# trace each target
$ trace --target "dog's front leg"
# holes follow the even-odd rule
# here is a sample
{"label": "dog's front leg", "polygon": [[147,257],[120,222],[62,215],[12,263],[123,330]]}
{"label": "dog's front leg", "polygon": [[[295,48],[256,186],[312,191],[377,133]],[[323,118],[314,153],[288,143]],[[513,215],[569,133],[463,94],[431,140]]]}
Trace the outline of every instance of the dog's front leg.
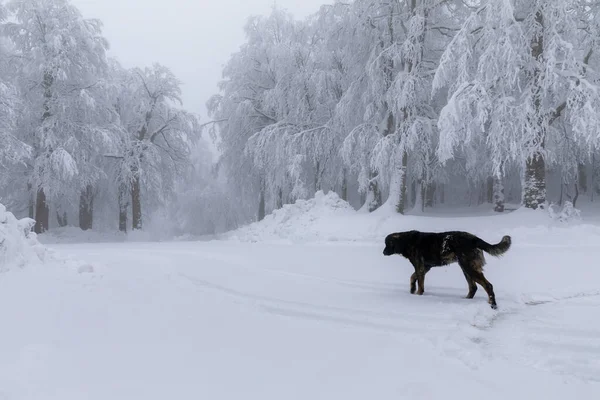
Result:
{"label": "dog's front leg", "polygon": [[416,289],[417,273],[415,272],[411,275],[410,282],[410,293],[415,295]]}
{"label": "dog's front leg", "polygon": [[422,295],[424,292],[424,280],[427,269],[423,261],[421,260],[416,260],[412,262],[415,269],[415,273],[411,277],[411,293],[413,293],[414,283],[413,277],[415,277],[418,284],[418,288],[416,292],[417,295]]}

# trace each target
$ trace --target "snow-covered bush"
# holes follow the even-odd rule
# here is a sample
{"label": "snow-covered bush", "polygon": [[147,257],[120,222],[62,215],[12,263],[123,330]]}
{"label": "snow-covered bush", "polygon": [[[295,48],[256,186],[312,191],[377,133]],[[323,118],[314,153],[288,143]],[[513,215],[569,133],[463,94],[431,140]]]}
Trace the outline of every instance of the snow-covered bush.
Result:
{"label": "snow-covered bush", "polygon": [[548,208],[548,212],[551,218],[556,221],[563,222],[569,222],[575,220],[581,220],[581,211],[573,206],[573,203],[567,200],[564,205],[560,211],[559,211],[557,206],[553,204]]}
{"label": "snow-covered bush", "polygon": [[12,213],[7,211],[4,205],[0,204],[0,271],[6,270],[14,266],[20,267],[32,262],[38,262],[43,260],[45,255],[45,249],[38,241],[35,233],[30,231],[36,222],[30,218],[17,219]]}

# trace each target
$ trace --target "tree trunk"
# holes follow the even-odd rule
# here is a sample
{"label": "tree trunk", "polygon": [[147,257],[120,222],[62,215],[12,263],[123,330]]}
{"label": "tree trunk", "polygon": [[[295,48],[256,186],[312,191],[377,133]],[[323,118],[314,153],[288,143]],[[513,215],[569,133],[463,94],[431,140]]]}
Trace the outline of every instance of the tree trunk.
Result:
{"label": "tree trunk", "polygon": [[395,166],[390,184],[389,198],[386,203],[394,207],[396,211],[401,214],[404,214],[406,210],[407,185],[406,184],[407,156],[406,152],[403,152],[402,160],[396,160]]}
{"label": "tree trunk", "polygon": [[265,217],[265,197],[264,188],[261,188],[259,196],[258,215],[257,214],[258,221],[262,221]]}
{"label": "tree trunk", "polygon": [[595,195],[600,195],[600,162],[598,162],[596,158],[597,158],[596,154],[592,154],[592,173],[591,182],[592,186],[591,195],[591,200],[593,203]]}
{"label": "tree trunk", "polygon": [[81,192],[80,196],[79,211],[79,224],[81,229],[84,230],[92,229],[93,225],[93,205],[94,201],[93,188],[91,185],[87,185],[85,189]]}
{"label": "tree trunk", "polygon": [[435,195],[437,187],[435,182],[431,182],[426,185],[425,186],[425,207],[427,207],[431,208],[434,206],[435,202]]}
{"label": "tree trunk", "polygon": [[56,216],[59,227],[66,227],[68,224],[68,220],[67,215],[65,211],[63,211],[62,216],[59,210],[56,211]]}
{"label": "tree trunk", "polygon": [[276,205],[276,209],[279,209],[283,207],[284,202],[283,197],[283,193],[282,188],[279,188],[278,191]]}
{"label": "tree trunk", "polygon": [[139,174],[134,174],[131,191],[132,199],[132,230],[142,230],[142,216],[141,193],[141,180]]}
{"label": "tree trunk", "polygon": [[[541,112],[542,97],[540,82],[542,72],[538,66],[534,71],[533,82],[536,87],[534,95],[534,116],[531,123],[533,127],[538,129],[536,142],[539,142],[539,148],[526,162],[524,191],[523,202],[526,208],[536,209],[545,203],[546,199],[546,192],[545,161],[543,157],[542,150],[544,149],[545,135]],[[543,33],[541,33],[533,38],[531,45],[532,56],[539,62],[542,62],[544,48]],[[543,18],[542,11],[538,10],[535,17],[536,23],[543,27],[544,22]]]}
{"label": "tree trunk", "polygon": [[345,168],[344,167],[342,174],[343,174],[342,178],[341,191],[341,196],[342,200],[347,201],[348,201],[348,191],[347,172]]}
{"label": "tree trunk", "polygon": [[582,163],[578,164],[578,185],[581,192],[585,194],[587,192],[588,188],[588,184],[586,166],[586,165]]}
{"label": "tree trunk", "polygon": [[315,193],[321,189],[320,186],[320,163],[321,162],[317,161],[315,167],[314,186],[314,193]]}
{"label": "tree trunk", "polygon": [[28,203],[28,217],[32,219],[34,219],[35,215],[35,198],[34,194],[32,190],[32,184],[28,182],[27,187],[29,200],[28,198],[29,205]]}
{"label": "tree trunk", "polygon": [[43,188],[39,188],[37,192],[36,201],[36,214],[35,218],[36,222],[34,229],[35,233],[40,234],[48,230],[49,226],[49,208],[47,202],[45,193]]}
{"label": "tree trunk", "polygon": [[576,182],[574,186],[575,194],[572,201],[573,208],[577,207],[576,206],[577,201],[579,196],[579,190],[578,185]]}
{"label": "tree trunk", "polygon": [[504,188],[500,177],[494,177],[493,180],[493,194],[494,212],[504,212],[505,208],[505,203]]}
{"label": "tree trunk", "polygon": [[125,184],[119,185],[118,194],[119,218],[119,231],[123,232],[127,232],[128,208],[129,204],[127,200],[128,199],[127,188]]}
{"label": "tree trunk", "polygon": [[523,202],[526,208],[536,209],[544,204],[546,200],[545,162],[541,154],[538,153],[526,161],[524,193]]}
{"label": "tree trunk", "polygon": [[369,212],[373,212],[380,207],[382,203],[382,199],[381,192],[379,188],[379,184],[375,175],[369,182],[367,196],[366,200],[368,209]]}
{"label": "tree trunk", "polygon": [[488,177],[487,182],[487,193],[486,191],[487,197],[486,202],[490,204],[494,203],[494,178],[492,177]]}
{"label": "tree trunk", "polygon": [[445,204],[445,184],[441,184],[439,188],[439,198],[440,204]]}
{"label": "tree trunk", "polygon": [[424,201],[425,189],[422,180],[417,180],[419,181],[415,183],[415,198],[414,205],[413,209],[419,212],[423,212],[424,211],[425,199]]}

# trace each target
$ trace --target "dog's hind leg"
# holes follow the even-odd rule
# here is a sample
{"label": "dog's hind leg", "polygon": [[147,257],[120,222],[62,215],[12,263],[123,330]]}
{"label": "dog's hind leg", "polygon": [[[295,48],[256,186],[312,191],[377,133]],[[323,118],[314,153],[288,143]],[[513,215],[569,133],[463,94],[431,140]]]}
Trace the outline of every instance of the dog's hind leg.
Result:
{"label": "dog's hind leg", "polygon": [[469,287],[469,291],[466,297],[468,299],[472,299],[474,296],[477,290],[477,285],[476,283],[467,272],[463,269],[463,273],[467,281]]}
{"label": "dog's hind leg", "polygon": [[488,295],[488,302],[494,310],[497,308],[495,294],[493,290],[493,286],[485,277],[483,273],[483,267],[485,264],[485,260],[481,251],[475,253],[459,256],[459,264],[462,269],[469,284],[469,296],[472,292],[473,296],[476,292],[472,290],[471,283],[468,278],[482,286]]}
{"label": "dog's hind leg", "polygon": [[496,304],[495,294],[493,290],[493,286],[485,277],[481,271],[474,271],[472,276],[474,280],[478,283],[484,288],[488,295],[488,302],[494,310],[497,308],[497,302]]}

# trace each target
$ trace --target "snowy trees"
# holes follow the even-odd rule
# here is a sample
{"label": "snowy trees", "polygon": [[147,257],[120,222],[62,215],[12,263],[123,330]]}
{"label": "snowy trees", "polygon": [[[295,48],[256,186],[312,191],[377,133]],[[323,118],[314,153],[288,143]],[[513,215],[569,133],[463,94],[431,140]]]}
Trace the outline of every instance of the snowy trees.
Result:
{"label": "snowy trees", "polygon": [[126,230],[129,206],[132,211],[132,225],[135,230],[142,227],[142,201],[153,211],[162,206],[181,179],[180,173],[189,167],[190,149],[197,141],[199,131],[197,118],[179,107],[180,99],[179,82],[167,68],[157,64],[149,68],[122,69],[117,62],[106,58],[108,43],[102,36],[100,21],[84,18],[68,0],[14,0],[7,3],[6,9],[0,8],[2,44],[0,56],[0,197],[18,211],[36,219],[36,232],[42,232],[48,229],[54,215],[59,226],[70,225],[78,218],[81,229],[91,229],[94,225],[94,214],[99,208],[104,214],[118,208],[120,229]]}
{"label": "snowy trees", "polygon": [[[235,158],[226,149],[219,165],[232,171],[233,186],[248,184],[246,178],[252,175],[271,209],[295,198],[310,196],[321,184],[314,176],[327,176],[325,188],[348,192],[348,187],[364,195],[362,205],[371,212],[385,202],[403,213],[411,206],[421,208],[447,199],[443,188],[454,187],[453,191],[478,192],[479,201],[493,202],[495,211],[504,211],[504,185],[510,181],[509,201],[520,200],[525,207],[537,208],[547,202],[547,172],[559,168],[562,181],[584,181],[598,147],[598,80],[595,73],[599,10],[597,3],[585,1],[508,1],[358,0],[325,6],[304,21],[295,21],[277,9],[269,17],[252,19],[247,28],[248,41],[227,65],[221,91],[212,104],[224,149],[237,148]],[[514,199],[514,187],[522,189],[521,199]]]}
{"label": "snowy trees", "polygon": [[199,130],[197,120],[195,116],[174,106],[171,102],[181,102],[179,82],[168,68],[157,64],[150,68],[127,71],[116,98],[115,107],[118,113],[122,130],[120,139],[119,154],[113,154],[108,157],[118,159],[121,166],[118,180],[121,212],[123,213],[125,190],[129,189],[131,193],[132,225],[133,229],[142,229],[142,208],[143,184],[147,189],[147,194],[154,193],[157,200],[162,201],[172,190],[177,174],[185,166],[190,150],[190,146],[194,141]]}
{"label": "snowy trees", "polygon": [[578,1],[504,1],[485,1],[469,16],[446,50],[436,73],[435,89],[449,85],[449,99],[438,122],[441,132],[439,154],[443,161],[451,158],[456,147],[473,145],[484,140],[491,158],[490,175],[500,178],[507,163],[516,163],[524,167],[523,205],[536,209],[546,201],[546,166],[570,146],[560,146],[565,129],[572,145],[589,148],[597,136],[598,102],[597,79],[588,67],[594,50],[595,21],[598,17],[596,5]]}
{"label": "snowy trees", "polygon": [[[84,191],[88,180],[92,178],[94,168],[88,168],[89,154],[85,154],[85,148],[93,147],[93,141],[106,139],[98,130],[94,90],[106,69],[105,52],[108,43],[100,36],[100,21],[84,19],[75,7],[63,0],[21,0],[8,2],[7,8],[11,13],[11,21],[3,24],[3,32],[11,42],[15,67],[19,69],[17,84],[22,94],[23,106],[19,132],[22,141],[28,144],[32,150],[29,159],[28,183],[35,196],[36,233],[49,229],[49,199],[56,199],[75,186]],[[80,170],[89,172],[88,176],[80,174]],[[81,177],[81,181],[75,182],[76,177]]]}
{"label": "snowy trees", "polygon": [[[13,0],[1,12],[0,89],[0,197],[38,220],[37,231],[47,230],[52,215],[59,224],[71,224],[78,217],[81,229],[95,228],[97,212],[125,232],[129,223],[137,231],[158,210],[171,213],[196,233],[216,232],[265,214],[294,200],[312,196],[317,190],[336,190],[356,207],[372,212],[383,205],[400,213],[421,211],[438,203],[483,204],[502,212],[507,201],[535,209],[546,203],[585,194],[600,195],[600,98],[598,70],[599,5],[593,1],[561,0],[375,0],[335,1],[302,21],[276,8],[270,15],[250,18],[245,28],[246,41],[226,64],[218,92],[206,104],[212,120],[200,125],[196,117],[180,108],[180,84],[165,65],[126,69],[104,56],[108,45],[102,37],[100,21],[84,19],[67,0]],[[198,160],[205,156],[203,143],[196,141],[203,126],[219,139],[220,156],[214,167]],[[227,218],[196,214],[210,206]]]}

